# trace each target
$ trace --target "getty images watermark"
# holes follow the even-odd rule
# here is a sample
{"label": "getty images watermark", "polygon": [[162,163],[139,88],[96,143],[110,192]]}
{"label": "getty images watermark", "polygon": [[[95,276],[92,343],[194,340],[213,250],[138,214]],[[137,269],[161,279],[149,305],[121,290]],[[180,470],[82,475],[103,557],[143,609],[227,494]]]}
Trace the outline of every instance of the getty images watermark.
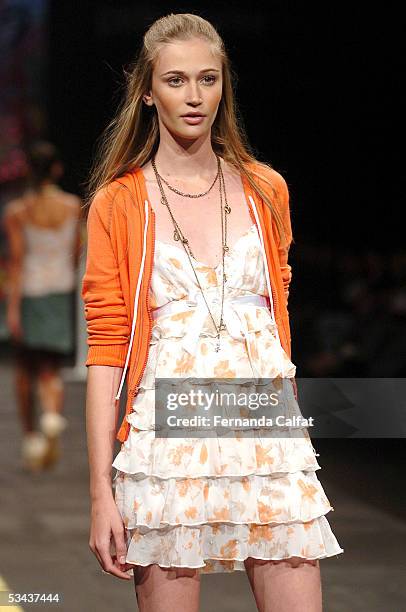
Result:
{"label": "getty images watermark", "polygon": [[253,437],[260,432],[262,436],[292,436],[292,432],[302,432],[295,434],[302,437],[304,428],[311,427],[313,419],[304,418],[294,397],[294,388],[290,379],[277,378],[273,379],[231,378],[157,378],[155,389],[155,419],[154,428],[156,437],[204,437],[237,436]]}
{"label": "getty images watermark", "polygon": [[302,437],[309,434],[312,438],[385,437],[406,437],[406,379],[368,378],[295,378],[298,395],[297,400],[291,378],[272,378],[155,378],[154,409],[146,411],[143,407],[138,411],[138,402],[143,402],[142,392],[135,400],[131,417],[134,427],[141,429],[153,429],[155,437],[186,438],[233,436],[258,437]]}
{"label": "getty images watermark", "polygon": [[[198,427],[251,428],[269,427],[276,426],[280,427],[309,426],[313,425],[313,418],[306,419],[301,415],[293,415],[289,416],[280,409],[280,392],[248,392],[222,391],[218,389],[209,392],[202,389],[190,389],[189,391],[177,392],[169,392],[166,398],[166,407],[168,411],[178,411],[178,414],[167,415],[166,422],[169,427]],[[179,408],[193,409],[198,408],[208,413],[204,415],[199,414],[192,416],[179,416]],[[232,408],[235,415],[215,413],[215,409],[220,410],[224,407]],[[277,407],[280,411],[275,415],[269,416],[270,407]],[[257,412],[260,408],[267,409],[267,414],[252,414],[253,410]]]}

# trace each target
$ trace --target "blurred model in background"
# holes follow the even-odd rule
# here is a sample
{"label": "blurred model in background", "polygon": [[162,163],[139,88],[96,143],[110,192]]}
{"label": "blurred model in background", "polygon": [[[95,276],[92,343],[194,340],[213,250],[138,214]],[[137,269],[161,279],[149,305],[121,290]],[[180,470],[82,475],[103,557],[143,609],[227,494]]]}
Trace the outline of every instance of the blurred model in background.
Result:
{"label": "blurred model in background", "polygon": [[[28,188],[21,197],[8,203],[4,213],[4,222],[9,244],[9,283],[7,303],[7,323],[15,355],[15,375],[16,397],[23,431],[22,464],[26,469],[37,470],[53,465],[60,456],[59,436],[68,424],[63,414],[64,386],[60,371],[63,358],[72,354],[74,347],[74,314],[76,274],[80,253],[80,222],[81,202],[78,197],[62,190],[57,184],[63,173],[63,167],[56,148],[48,142],[36,142],[29,151],[30,171]],[[38,422],[38,431],[35,421],[35,390],[39,399],[40,411]]]}

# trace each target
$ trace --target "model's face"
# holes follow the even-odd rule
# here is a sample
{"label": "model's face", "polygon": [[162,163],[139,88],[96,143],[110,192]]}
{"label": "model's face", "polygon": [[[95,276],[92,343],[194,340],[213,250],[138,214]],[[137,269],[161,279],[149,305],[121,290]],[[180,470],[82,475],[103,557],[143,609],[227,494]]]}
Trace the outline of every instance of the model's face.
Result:
{"label": "model's face", "polygon": [[[188,140],[194,140],[207,134],[215,119],[222,94],[222,84],[221,61],[213,52],[211,46],[205,41],[198,38],[186,41],[180,41],[164,45],[159,52],[153,70],[151,91],[144,97],[144,101],[150,106],[155,105],[158,115],[161,133],[165,128],[175,137]],[[200,113],[201,119],[191,119],[184,116],[190,113]]]}

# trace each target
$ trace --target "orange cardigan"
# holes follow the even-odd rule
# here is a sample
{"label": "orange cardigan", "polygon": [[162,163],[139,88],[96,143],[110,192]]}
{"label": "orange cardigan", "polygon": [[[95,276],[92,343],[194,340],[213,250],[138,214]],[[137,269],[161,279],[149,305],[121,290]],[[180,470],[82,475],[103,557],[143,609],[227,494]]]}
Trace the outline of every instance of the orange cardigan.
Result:
{"label": "orange cardigan", "polygon": [[[88,356],[85,365],[109,365],[123,368],[122,378],[116,399],[119,399],[128,368],[126,413],[115,437],[123,443],[128,437],[130,426],[126,419],[132,408],[132,404],[147,363],[149,344],[152,331],[152,316],[149,301],[149,289],[153,265],[155,230],[155,218],[148,196],[144,175],[139,167],[98,191],[91,204],[87,221],[88,246],[85,272],[82,281],[82,296],[87,327]],[[270,179],[279,196],[280,208],[286,234],[286,245],[281,247],[276,227],[269,208],[256,194],[244,176],[242,180],[247,203],[252,220],[257,225],[266,261],[265,269],[271,297],[270,301],[277,327],[280,343],[291,358],[291,344],[288,305],[289,286],[292,276],[291,267],[288,263],[288,253],[292,238],[288,188],[284,179],[278,172],[256,164],[252,168]],[[268,184],[259,179],[255,179],[275,204],[272,192]]]}

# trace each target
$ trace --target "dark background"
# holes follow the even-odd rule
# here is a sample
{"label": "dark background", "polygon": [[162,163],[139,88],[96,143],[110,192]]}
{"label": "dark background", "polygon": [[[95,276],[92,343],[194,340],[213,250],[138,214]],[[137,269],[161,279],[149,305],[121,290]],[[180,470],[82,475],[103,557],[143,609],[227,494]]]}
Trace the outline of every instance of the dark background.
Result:
{"label": "dark background", "polygon": [[80,3],[52,2],[49,14],[49,46],[48,89],[49,137],[63,150],[67,167],[64,187],[82,194],[97,138],[115,112],[122,93],[123,67],[132,61],[142,41],[143,33],[157,17],[172,12],[194,12],[211,21],[223,36],[237,77],[237,99],[248,137],[258,158],[271,163],[285,178],[290,190],[292,223],[294,239],[290,255],[293,268],[290,302],[292,325],[292,349],[302,376],[404,376],[405,370],[400,354],[406,342],[406,269],[401,190],[402,175],[396,147],[400,116],[398,101],[402,75],[400,44],[402,21],[389,5],[375,7],[369,3],[332,3],[252,2],[239,4],[198,2],[181,3],[108,1]]}
{"label": "dark background", "polygon": [[395,107],[401,80],[400,22],[397,15],[365,3],[270,3],[252,2],[239,4],[198,2],[179,3],[111,1],[82,3],[53,2],[50,9],[49,122],[50,135],[64,151],[68,168],[66,183],[73,189],[78,188],[78,181],[85,178],[95,140],[115,111],[120,95],[123,66],[132,60],[142,40],[142,34],[155,19],[170,12],[194,12],[211,21],[223,37],[238,77],[237,98],[250,141],[260,158],[269,162],[284,175],[290,186],[295,237],[329,245],[349,246],[358,250],[367,247],[383,250],[403,245],[403,228],[395,219],[400,207],[400,179],[396,171],[397,157],[392,140],[398,128]]}

